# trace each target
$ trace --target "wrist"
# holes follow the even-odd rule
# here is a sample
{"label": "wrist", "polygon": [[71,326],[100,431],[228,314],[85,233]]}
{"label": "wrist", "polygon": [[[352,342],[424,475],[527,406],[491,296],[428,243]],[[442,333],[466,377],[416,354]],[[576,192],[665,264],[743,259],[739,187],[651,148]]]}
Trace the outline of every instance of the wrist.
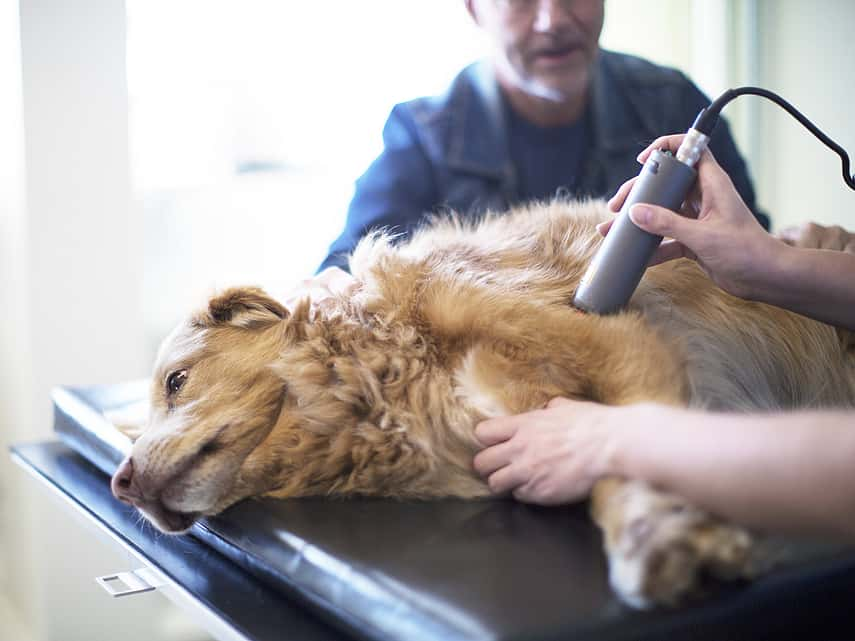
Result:
{"label": "wrist", "polygon": [[622,477],[631,477],[631,473],[633,452],[635,447],[634,438],[646,422],[645,416],[649,411],[650,404],[638,404],[625,406],[610,406],[605,409],[610,415],[603,423],[602,428],[603,432],[602,455],[599,459],[595,473],[598,478],[613,476]]}
{"label": "wrist", "polygon": [[679,412],[684,410],[652,402],[611,408],[618,413],[605,438],[600,477],[611,476],[637,479],[653,483],[657,480],[654,476],[658,466],[657,457],[671,438],[668,434],[672,427],[679,425],[681,418]]}
{"label": "wrist", "polygon": [[795,249],[767,234],[764,242],[750,252],[746,275],[747,291],[744,298],[765,303],[773,303],[776,296],[780,294],[783,286],[788,280],[788,269],[792,262]]}

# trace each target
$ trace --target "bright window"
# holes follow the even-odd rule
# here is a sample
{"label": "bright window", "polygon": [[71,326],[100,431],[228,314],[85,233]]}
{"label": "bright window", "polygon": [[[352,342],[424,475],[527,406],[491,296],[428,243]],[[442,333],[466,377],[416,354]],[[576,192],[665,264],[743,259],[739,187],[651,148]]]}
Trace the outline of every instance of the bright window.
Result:
{"label": "bright window", "polygon": [[144,301],[154,345],[186,311],[218,287],[256,283],[279,295],[295,282],[312,274],[342,227],[354,180],[380,150],[382,125],[392,106],[403,100],[442,91],[460,68],[484,53],[484,43],[459,0],[390,0],[311,2],[247,0],[228,2],[157,0],[128,0],[128,70],[131,116],[132,171],[138,202],[143,213],[146,254]]}

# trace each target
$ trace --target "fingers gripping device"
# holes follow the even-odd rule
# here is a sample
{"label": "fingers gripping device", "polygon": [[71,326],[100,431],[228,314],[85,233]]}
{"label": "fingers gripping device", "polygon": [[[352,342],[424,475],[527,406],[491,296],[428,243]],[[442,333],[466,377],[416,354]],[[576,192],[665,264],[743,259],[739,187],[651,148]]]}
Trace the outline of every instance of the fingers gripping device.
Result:
{"label": "fingers gripping device", "polygon": [[574,297],[573,305],[584,311],[600,314],[610,314],[618,311],[626,305],[637,287],[646,268],[662,237],[645,231],[636,226],[629,217],[629,211],[636,203],[647,203],[678,211],[693,185],[697,175],[695,167],[708,144],[722,108],[739,95],[752,94],[768,98],[786,110],[825,144],[841,157],[844,182],[855,191],[855,178],[849,174],[849,158],[844,149],[827,136],[783,98],[767,90],[754,87],[743,87],[726,91],[709,106],[700,112],[674,156],[669,151],[655,150],[650,154],[613,224],[581,280]]}

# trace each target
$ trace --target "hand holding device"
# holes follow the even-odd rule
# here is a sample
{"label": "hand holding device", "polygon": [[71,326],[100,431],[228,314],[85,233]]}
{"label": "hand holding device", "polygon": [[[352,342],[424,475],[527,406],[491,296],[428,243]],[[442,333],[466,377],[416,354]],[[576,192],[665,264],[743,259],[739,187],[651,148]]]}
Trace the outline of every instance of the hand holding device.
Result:
{"label": "hand holding device", "polygon": [[647,203],[661,206],[671,210],[678,210],[695,181],[697,174],[694,167],[707,144],[709,137],[693,129],[686,136],[675,157],[668,151],[657,150],[651,153],[611,229],[582,279],[574,299],[574,305],[582,310],[603,314],[615,312],[624,306],[635,290],[654,252],[662,240],[661,236],[651,234],[639,228],[629,217],[629,209],[637,203]]}
{"label": "hand holding device", "polygon": [[695,180],[694,168],[705,148],[722,108],[737,96],[747,94],[759,95],[771,100],[786,110],[826,145],[841,157],[843,176],[847,185],[855,191],[855,178],[849,174],[849,158],[845,151],[786,101],[772,92],[757,87],[743,87],[735,90],[728,90],[699,114],[674,157],[657,151],[650,154],[621,211],[582,279],[574,297],[573,304],[582,310],[600,314],[613,313],[623,308],[634,292],[652,255],[661,241],[661,237],[640,229],[629,217],[629,209],[637,203],[647,203],[678,211]]}

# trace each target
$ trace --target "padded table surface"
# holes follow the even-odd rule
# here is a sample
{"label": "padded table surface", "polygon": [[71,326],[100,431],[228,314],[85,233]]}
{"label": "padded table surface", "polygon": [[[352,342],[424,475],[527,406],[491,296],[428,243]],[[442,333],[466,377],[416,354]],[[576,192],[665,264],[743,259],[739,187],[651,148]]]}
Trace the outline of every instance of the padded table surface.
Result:
{"label": "padded table surface", "polygon": [[[271,590],[304,605],[350,636],[375,640],[459,640],[574,639],[586,640],[855,638],[855,615],[849,611],[855,595],[855,550],[827,544],[800,544],[797,558],[754,583],[722,587],[704,599],[679,609],[639,612],[622,605],[609,589],[600,536],[583,507],[539,508],[508,501],[464,501],[408,502],[362,499],[245,500],[219,516],[196,524],[191,534],[257,578],[259,590]],[[121,456],[121,441],[103,413],[138,401],[147,393],[143,383],[81,389],[55,390],[56,434],[105,473],[113,472]],[[97,481],[109,493],[106,473]],[[172,540],[149,531],[152,538]],[[116,501],[113,509],[127,509]]]}
{"label": "padded table surface", "polygon": [[[17,462],[89,517],[103,530],[124,547],[166,576],[174,586],[184,591],[193,602],[193,608],[207,612],[206,620],[217,619],[216,629],[229,631],[225,638],[257,641],[273,641],[285,638],[303,641],[346,641],[341,633],[299,603],[260,581],[195,537],[166,537],[153,531],[151,526],[140,520],[136,510],[115,500],[111,493],[104,474],[80,455],[64,444],[55,442],[19,445],[12,448],[12,454]],[[109,607],[109,597],[105,596],[105,606]]]}

